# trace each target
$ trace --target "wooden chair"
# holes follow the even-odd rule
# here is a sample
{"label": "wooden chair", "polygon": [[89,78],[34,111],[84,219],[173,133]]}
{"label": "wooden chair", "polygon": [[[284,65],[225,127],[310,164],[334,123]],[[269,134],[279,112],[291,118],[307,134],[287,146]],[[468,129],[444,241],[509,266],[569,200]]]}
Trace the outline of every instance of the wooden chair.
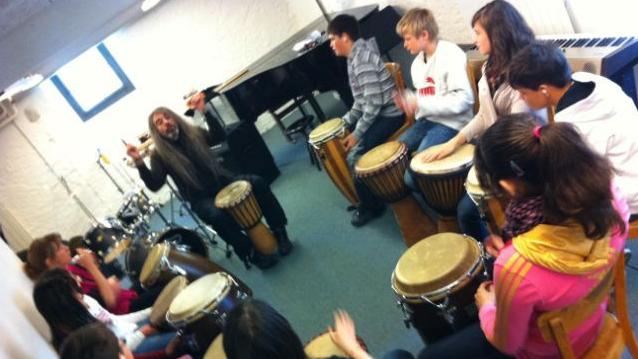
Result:
{"label": "wooden chair", "polygon": [[[399,64],[394,62],[385,63],[386,68],[394,78],[395,84],[398,91],[401,91],[405,89],[405,84]],[[406,118],[404,124],[391,135],[388,141],[393,141],[397,140],[399,136],[415,123],[415,118],[414,114],[406,114]]]}
{"label": "wooden chair", "polygon": [[629,223],[629,230],[628,239],[638,239],[638,219]]}
{"label": "wooden chair", "polygon": [[605,313],[603,326],[597,339],[589,350],[583,355],[582,359],[615,359],[621,357],[625,347],[628,347],[634,358],[638,358],[638,346],[631,327],[627,304],[624,262],[624,254],[621,252],[614,267],[588,296],[571,306],[560,310],[544,313],[538,318],[537,323],[543,337],[548,342],[556,342],[563,359],[572,359],[576,358],[568,338],[568,333],[578,327],[596,311],[603,300],[607,299],[613,284],[615,293],[616,305],[616,315]]}
{"label": "wooden chair", "polygon": [[484,61],[478,60],[470,60],[467,64],[467,75],[473,92],[474,98],[474,104],[473,108],[474,114],[478,113],[479,108],[478,87],[478,83],[482,75],[481,71]]}

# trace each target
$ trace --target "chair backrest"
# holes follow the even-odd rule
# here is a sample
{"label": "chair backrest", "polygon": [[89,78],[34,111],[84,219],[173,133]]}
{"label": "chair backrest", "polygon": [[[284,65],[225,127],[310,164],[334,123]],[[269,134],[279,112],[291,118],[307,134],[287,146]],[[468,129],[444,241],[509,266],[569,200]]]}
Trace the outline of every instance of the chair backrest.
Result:
{"label": "chair backrest", "polygon": [[550,342],[555,342],[563,358],[568,359],[576,358],[569,340],[568,334],[579,326],[593,314],[599,308],[601,303],[607,298],[615,278],[615,272],[613,268],[608,271],[603,279],[587,296],[571,306],[559,310],[543,313],[537,320],[537,324],[545,341]]}
{"label": "chair backrest", "polygon": [[[401,71],[400,64],[393,62],[385,63],[386,68],[390,73],[393,77],[397,91],[401,91],[405,89],[405,84],[403,76]],[[414,114],[406,114],[406,120],[404,124],[389,139],[393,140],[397,138],[410,126],[415,123],[415,118]]]}
{"label": "chair backrest", "polygon": [[481,71],[484,60],[469,60],[467,64],[467,73],[468,77],[474,96],[474,115],[478,112],[479,107],[478,88],[478,83],[482,75]]}

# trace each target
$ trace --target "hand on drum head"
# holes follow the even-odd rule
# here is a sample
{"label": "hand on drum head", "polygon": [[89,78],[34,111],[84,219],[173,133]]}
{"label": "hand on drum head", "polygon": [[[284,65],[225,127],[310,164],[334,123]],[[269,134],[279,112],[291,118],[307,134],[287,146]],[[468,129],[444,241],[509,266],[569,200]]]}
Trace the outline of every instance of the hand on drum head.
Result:
{"label": "hand on drum head", "polygon": [[475,294],[475,301],[476,305],[479,310],[483,305],[490,304],[495,304],[495,293],[494,286],[492,281],[487,281],[481,283]]}
{"label": "hand on drum head", "polygon": [[441,145],[434,149],[430,150],[426,153],[421,156],[421,161],[425,163],[443,159],[454,153],[458,146],[454,142],[454,140],[451,140]]}
{"label": "hand on drum head", "polygon": [[329,334],[333,342],[343,351],[353,358],[370,358],[370,357],[361,346],[358,341],[356,335],[356,330],[354,322],[351,318],[348,313],[342,310],[337,310],[334,314],[335,323],[334,328],[330,327],[328,329]]}
{"label": "hand on drum head", "polygon": [[359,140],[355,137],[353,133],[351,133],[344,139],[341,142],[345,150],[348,152],[357,144]]}
{"label": "hand on drum head", "polygon": [[487,253],[496,258],[499,254],[501,249],[504,248],[505,244],[502,238],[502,237],[492,234],[487,237],[484,240],[485,250],[486,248]]}

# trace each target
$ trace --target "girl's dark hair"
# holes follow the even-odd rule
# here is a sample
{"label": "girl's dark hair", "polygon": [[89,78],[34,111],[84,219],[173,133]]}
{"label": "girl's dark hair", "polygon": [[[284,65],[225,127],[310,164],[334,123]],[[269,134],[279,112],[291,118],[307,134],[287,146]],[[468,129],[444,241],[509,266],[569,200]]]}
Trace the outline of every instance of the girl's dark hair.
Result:
{"label": "girl's dark hair", "polygon": [[259,300],[250,299],[238,305],[229,315],[223,333],[223,344],[225,353],[229,359],[307,359],[301,341],[286,319],[271,306]]}
{"label": "girl's dark hair", "polygon": [[82,291],[74,278],[64,269],[53,269],[43,273],[37,281],[34,287],[33,293],[33,297],[36,307],[48,324],[52,333],[54,347],[58,350],[65,337],[75,330],[96,321],[78,297],[82,295]]}
{"label": "girl's dark hair", "polygon": [[102,323],[97,322],[85,326],[75,331],[65,339],[60,348],[60,359],[118,359],[120,352],[119,341],[112,331],[111,331]]}
{"label": "girl's dark hair", "polygon": [[592,150],[571,123],[554,123],[535,129],[541,123],[530,114],[517,114],[502,117],[484,133],[475,151],[475,163],[481,185],[502,193],[498,183],[502,179],[517,180],[522,186],[520,197],[541,195],[543,202],[543,212],[546,222],[550,224],[563,224],[569,220],[574,220],[581,225],[587,237],[593,239],[603,238],[616,226],[624,231],[625,223],[613,206],[613,195],[611,185],[613,174],[613,169],[609,161]]}
{"label": "girl's dark hair", "polygon": [[63,244],[60,234],[56,233],[51,233],[34,240],[29,247],[27,254],[27,260],[23,268],[28,277],[35,280],[44,272],[48,269],[46,262],[47,259],[54,259],[57,249]]}
{"label": "girl's dark hair", "polygon": [[503,0],[494,0],[484,6],[475,13],[471,21],[472,27],[478,22],[486,30],[490,43],[490,53],[486,63],[485,73],[490,87],[494,92],[506,79],[508,66],[513,56],[522,48],[534,41],[535,37],[533,32],[519,12],[510,4]]}

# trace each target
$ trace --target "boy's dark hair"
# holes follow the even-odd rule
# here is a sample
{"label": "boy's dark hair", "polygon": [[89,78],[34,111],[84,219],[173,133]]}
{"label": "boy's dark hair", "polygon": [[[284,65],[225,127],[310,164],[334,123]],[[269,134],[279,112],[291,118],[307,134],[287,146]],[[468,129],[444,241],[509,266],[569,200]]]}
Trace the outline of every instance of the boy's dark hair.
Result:
{"label": "boy's dark hair", "polygon": [[327,34],[333,34],[339,36],[345,33],[349,36],[352,41],[357,41],[360,37],[360,33],[359,24],[356,18],[350,15],[341,14],[335,17],[329,24],[327,30]]}
{"label": "boy's dark hair", "polygon": [[513,88],[523,88],[533,90],[537,90],[541,84],[546,84],[561,88],[566,86],[570,83],[572,71],[568,62],[561,50],[552,44],[539,42],[536,41],[520,50],[512,59],[508,71],[508,81]]}
{"label": "boy's dark hair", "polygon": [[520,197],[542,196],[543,204],[543,214],[547,224],[563,225],[572,220],[579,224],[589,239],[602,239],[613,229],[625,229],[625,223],[613,206],[613,195],[611,187],[613,172],[613,168],[609,161],[591,149],[573,125],[569,123],[554,123],[542,126],[538,131],[534,127],[541,125],[534,116],[527,114],[516,114],[499,118],[483,135],[475,151],[475,163],[480,183],[486,188],[491,188],[498,193],[503,193],[498,184],[500,180],[506,179],[515,180],[522,185]]}
{"label": "boy's dark hair", "polygon": [[306,359],[303,344],[286,319],[267,303],[258,300],[250,299],[238,305],[228,316],[223,333],[223,347],[228,359],[251,359],[255,358],[266,359],[277,359],[281,358],[292,359]]}
{"label": "boy's dark hair", "polygon": [[115,335],[102,323],[97,322],[85,326],[75,331],[66,338],[62,344],[60,350],[60,359],[118,359],[120,352],[119,342]]}

